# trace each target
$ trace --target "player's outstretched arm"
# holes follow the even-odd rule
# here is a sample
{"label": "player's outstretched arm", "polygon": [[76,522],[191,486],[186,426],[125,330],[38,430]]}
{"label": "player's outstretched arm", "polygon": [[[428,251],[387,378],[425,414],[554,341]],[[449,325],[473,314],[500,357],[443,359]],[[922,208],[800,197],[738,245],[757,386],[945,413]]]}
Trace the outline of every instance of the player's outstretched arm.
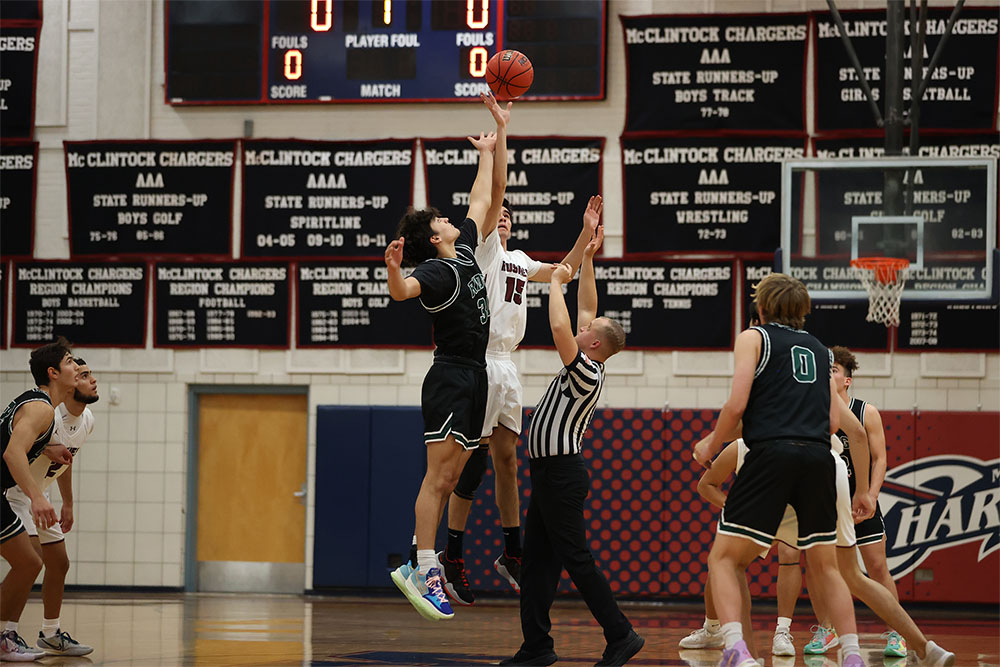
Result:
{"label": "player's outstretched arm", "polygon": [[480,237],[484,236],[483,232],[486,216],[491,204],[493,153],[496,143],[496,132],[480,133],[479,138],[466,137],[479,152],[479,164],[476,177],[470,192],[470,204],[465,218],[471,218],[475,223]]}
{"label": "player's outstretched arm", "polygon": [[603,241],[603,226],[599,225],[596,230],[593,237],[585,248],[580,275],[578,293],[578,318],[577,323],[578,329],[589,325],[597,317],[598,299],[596,284],[596,280],[593,260]]}
{"label": "player's outstretched arm", "polygon": [[[729,443],[718,457],[713,461],[711,466],[702,476],[697,485],[697,490],[703,499],[720,509],[724,507],[727,495],[720,487],[735,470],[738,454],[738,442],[734,441]],[[709,440],[707,436],[704,440]]]}
{"label": "player's outstretched arm", "polygon": [[494,153],[491,189],[491,202],[480,231],[484,238],[493,232],[499,220],[507,184],[507,131],[512,106],[512,102],[508,102],[506,109],[502,108],[491,93],[481,93],[481,99],[496,121],[497,126]]}
{"label": "player's outstretched arm", "polygon": [[884,429],[879,410],[873,405],[867,403],[864,414],[864,426],[867,434],[871,461],[871,476],[869,486],[869,494],[873,501],[877,501],[878,494],[884,481],[887,468],[887,459]]}
{"label": "player's outstretched arm", "polygon": [[564,367],[573,362],[579,352],[561,286],[571,281],[573,275],[569,266],[562,264],[554,271],[550,280],[549,299],[549,320],[554,343]]}
{"label": "player's outstretched arm", "polygon": [[[575,273],[581,265],[584,251],[594,234],[599,224],[604,202],[599,194],[591,197],[583,216],[583,226],[571,251],[563,258],[562,262],[569,264]],[[548,281],[552,271],[558,264],[545,264],[528,280],[537,281]]]}
{"label": "player's outstretched arm", "polygon": [[402,237],[391,242],[385,252],[385,262],[387,266],[387,280],[390,296],[396,301],[401,301],[420,296],[421,288],[419,281],[411,276],[404,278],[401,268],[405,238]]}
{"label": "player's outstretched arm", "polygon": [[12,478],[30,500],[32,517],[36,525],[41,528],[47,528],[57,522],[55,510],[45,497],[38,484],[31,475],[27,454],[38,435],[46,431],[54,416],[54,411],[51,405],[41,401],[32,401],[22,405],[15,414],[13,426],[7,448],[3,454],[3,459],[11,473]]}
{"label": "player's outstretched arm", "polygon": [[710,467],[711,459],[722,449],[726,435],[730,434],[739,424],[748,401],[760,352],[761,335],[753,329],[746,329],[738,335],[734,349],[734,372],[731,393],[723,407],[714,430],[707,444],[695,446],[695,459],[701,466]]}

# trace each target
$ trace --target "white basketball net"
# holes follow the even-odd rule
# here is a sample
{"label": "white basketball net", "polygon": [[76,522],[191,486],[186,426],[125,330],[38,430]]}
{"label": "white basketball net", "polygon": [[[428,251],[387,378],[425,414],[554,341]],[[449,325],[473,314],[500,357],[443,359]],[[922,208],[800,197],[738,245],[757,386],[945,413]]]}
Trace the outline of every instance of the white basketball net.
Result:
{"label": "white basketball net", "polygon": [[870,322],[880,322],[887,327],[898,327],[900,323],[899,312],[901,297],[908,274],[908,267],[903,267],[898,269],[883,267],[864,268],[855,266],[854,270],[858,278],[869,295],[869,308],[866,320]]}

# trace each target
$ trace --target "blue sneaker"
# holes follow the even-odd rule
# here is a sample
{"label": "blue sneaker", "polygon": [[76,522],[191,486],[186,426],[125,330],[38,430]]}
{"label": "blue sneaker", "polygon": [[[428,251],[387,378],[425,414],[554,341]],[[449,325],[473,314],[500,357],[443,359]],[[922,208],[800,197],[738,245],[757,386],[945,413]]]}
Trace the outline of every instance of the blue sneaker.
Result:
{"label": "blue sneaker", "polygon": [[454,613],[445,595],[441,581],[439,568],[432,568],[426,577],[420,575],[417,569],[412,567],[406,562],[391,573],[391,579],[417,611],[428,620],[441,620],[453,618]]}

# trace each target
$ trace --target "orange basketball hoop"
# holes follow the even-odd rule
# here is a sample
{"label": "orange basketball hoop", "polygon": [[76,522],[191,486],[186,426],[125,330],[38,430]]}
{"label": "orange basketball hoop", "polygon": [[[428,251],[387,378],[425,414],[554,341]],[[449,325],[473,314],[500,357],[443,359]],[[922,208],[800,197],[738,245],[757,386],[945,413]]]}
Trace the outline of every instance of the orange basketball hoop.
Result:
{"label": "orange basketball hoop", "polygon": [[899,326],[899,307],[910,263],[907,259],[883,257],[865,257],[851,260],[851,264],[869,296],[869,311],[865,320],[872,322],[882,322],[886,327]]}

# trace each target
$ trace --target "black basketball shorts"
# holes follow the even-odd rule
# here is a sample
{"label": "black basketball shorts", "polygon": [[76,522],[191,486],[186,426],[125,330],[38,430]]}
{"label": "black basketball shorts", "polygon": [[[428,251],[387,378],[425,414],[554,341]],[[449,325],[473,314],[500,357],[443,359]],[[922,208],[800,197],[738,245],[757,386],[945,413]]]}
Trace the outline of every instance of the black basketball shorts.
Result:
{"label": "black basketball shorts", "polygon": [[754,444],[746,456],[745,461],[730,491],[720,518],[718,533],[746,538],[763,547],[771,546],[788,505],[794,507],[798,520],[798,549],[806,549],[818,544],[835,544],[837,523],[836,467],[828,445],[787,441],[771,441]]}
{"label": "black basketball shorts", "polygon": [[23,523],[14,511],[8,500],[4,491],[0,491],[0,523],[0,543],[5,542],[25,530]]}
{"label": "black basketball shorts", "polygon": [[885,530],[883,516],[877,502],[874,516],[855,525],[855,530],[857,541],[857,545],[862,546],[869,544],[874,544],[880,542],[885,535]]}
{"label": "black basketball shorts", "polygon": [[474,449],[479,446],[487,403],[488,383],[485,365],[479,366],[471,361],[435,358],[434,362],[425,377],[423,382],[421,403],[424,426],[424,443],[429,444],[445,440],[451,434],[464,449]]}

